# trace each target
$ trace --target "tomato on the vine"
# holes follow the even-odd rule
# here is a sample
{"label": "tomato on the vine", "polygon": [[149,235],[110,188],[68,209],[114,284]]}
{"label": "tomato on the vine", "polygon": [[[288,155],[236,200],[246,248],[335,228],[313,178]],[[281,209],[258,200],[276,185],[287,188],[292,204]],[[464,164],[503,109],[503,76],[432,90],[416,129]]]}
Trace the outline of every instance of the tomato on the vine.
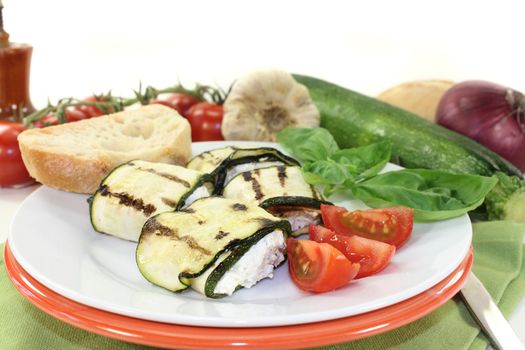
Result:
{"label": "tomato on the vine", "polygon": [[149,104],[161,104],[169,107],[178,111],[182,116],[186,116],[187,113],[190,108],[200,102],[202,102],[199,99],[191,95],[182,93],[170,93],[172,94],[162,95],[155,99],[150,100]]}
{"label": "tomato on the vine", "polygon": [[205,102],[201,102],[194,105],[187,111],[186,116],[191,126],[192,141],[205,141],[224,140],[221,130],[221,126],[223,117],[223,106],[217,104]]}
{"label": "tomato on the vine", "polygon": [[38,120],[33,123],[34,128],[43,128],[48,126],[57,125],[59,124],[58,119],[54,114],[50,113],[45,115]]}
{"label": "tomato on the vine", "polygon": [[19,123],[0,121],[0,187],[8,187],[27,184],[33,181],[23,163],[17,137],[25,129],[23,125]]}
{"label": "tomato on the vine", "polygon": [[[49,113],[33,123],[34,127],[41,128],[54,125],[58,125],[59,123],[58,119],[55,114]],[[66,109],[65,116],[66,122],[72,122],[81,120],[87,118],[85,114],[79,110],[70,108],[72,109]]]}
{"label": "tomato on the vine", "polygon": [[294,283],[300,288],[307,291],[316,292],[324,292],[336,289],[344,286],[357,275],[360,265],[350,261],[339,251],[334,247],[326,243],[320,243],[308,240],[297,240],[289,237],[287,241],[287,249],[290,275]]}
{"label": "tomato on the vine", "polygon": [[77,121],[82,120],[87,118],[86,114],[83,112],[79,110],[75,109],[67,109],[65,112],[66,117],[66,121],[69,122]]}
{"label": "tomato on the vine", "polygon": [[322,219],[325,226],[339,234],[348,235],[357,235],[395,245],[398,249],[408,240],[411,235],[413,228],[413,209],[404,207],[396,207],[349,211],[345,208],[331,205],[321,205],[321,209]]}
{"label": "tomato on the vine", "polygon": [[[100,108],[96,106],[92,105],[80,105],[75,107],[75,110],[82,112],[85,116],[85,118],[91,118],[100,116],[111,113],[114,111],[110,108],[106,111],[107,110],[104,111]],[[105,102],[104,97],[90,96],[86,98],[83,100],[86,102]]]}

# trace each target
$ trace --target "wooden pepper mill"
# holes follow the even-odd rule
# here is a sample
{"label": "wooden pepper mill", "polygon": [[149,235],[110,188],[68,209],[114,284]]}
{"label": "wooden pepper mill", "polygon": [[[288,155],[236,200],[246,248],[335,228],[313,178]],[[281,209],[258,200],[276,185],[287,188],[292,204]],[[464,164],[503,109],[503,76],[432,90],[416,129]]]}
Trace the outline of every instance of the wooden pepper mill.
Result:
{"label": "wooden pepper mill", "polygon": [[2,1],[0,0],[0,120],[6,120],[21,121],[22,117],[29,114],[35,110],[30,100],[29,93],[30,71],[32,49],[32,45],[9,42],[9,35],[4,29],[2,13],[3,7]]}

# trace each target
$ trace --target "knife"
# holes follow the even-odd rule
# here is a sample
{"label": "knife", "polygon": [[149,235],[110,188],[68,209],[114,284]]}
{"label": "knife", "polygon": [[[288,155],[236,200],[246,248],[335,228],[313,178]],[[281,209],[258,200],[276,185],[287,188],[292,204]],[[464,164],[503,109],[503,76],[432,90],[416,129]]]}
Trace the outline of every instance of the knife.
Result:
{"label": "knife", "polygon": [[525,349],[520,341],[492,298],[479,279],[471,272],[470,272],[463,287],[460,292],[460,294],[471,314],[479,325],[484,333],[488,338],[493,347],[500,350],[514,350]]}

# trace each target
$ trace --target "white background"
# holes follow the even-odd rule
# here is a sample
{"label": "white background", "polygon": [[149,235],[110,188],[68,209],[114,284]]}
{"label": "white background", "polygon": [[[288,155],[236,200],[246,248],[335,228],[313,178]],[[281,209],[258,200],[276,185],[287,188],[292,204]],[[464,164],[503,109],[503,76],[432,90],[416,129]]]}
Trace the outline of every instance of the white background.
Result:
{"label": "white background", "polygon": [[5,23],[13,41],[31,43],[34,47],[31,88],[32,100],[37,107],[42,107],[50,97],[52,101],[65,96],[83,97],[93,93],[112,92],[128,96],[141,82],[159,87],[166,87],[179,81],[189,84],[195,81],[228,85],[239,74],[257,67],[277,67],[327,79],[364,93],[373,95],[401,82],[416,79],[447,79],[455,81],[470,79],[485,79],[525,91],[524,66],[525,59],[524,24],[525,2],[516,0],[482,1],[279,1],[275,0],[257,1],[163,1],[159,0],[137,1],[93,0],[89,1],[43,0],[3,0]]}
{"label": "white background", "polygon": [[[400,82],[419,79],[444,79],[456,81],[471,79],[489,80],[525,92],[524,66],[525,58],[525,0],[475,1],[446,0],[436,1],[279,1],[275,0],[257,1],[126,1],[4,0],[4,24],[13,41],[31,43],[34,47],[31,80],[31,96],[35,107],[43,107],[49,98],[53,102],[65,96],[82,97],[111,90],[114,94],[128,96],[142,83],[160,88],[175,84],[179,80],[189,85],[195,81],[227,87],[235,77],[253,68],[275,67],[323,78],[372,96]],[[6,237],[8,221],[20,201],[31,189],[19,190],[1,190],[0,240]],[[513,315],[512,323],[525,343],[525,301]]]}

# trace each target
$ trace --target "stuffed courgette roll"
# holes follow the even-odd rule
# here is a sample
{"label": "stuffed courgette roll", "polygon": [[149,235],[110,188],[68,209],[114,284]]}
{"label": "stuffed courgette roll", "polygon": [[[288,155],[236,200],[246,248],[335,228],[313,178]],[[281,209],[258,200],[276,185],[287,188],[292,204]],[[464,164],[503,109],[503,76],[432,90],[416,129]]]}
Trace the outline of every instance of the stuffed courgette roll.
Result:
{"label": "stuffed courgette roll", "polygon": [[92,226],[96,231],[132,241],[137,241],[140,235],[142,227],[148,218],[161,212],[177,210],[190,204],[197,199],[209,196],[213,190],[213,185],[211,175],[175,165],[133,160],[114,169],[107,177],[103,179],[100,186],[90,200],[90,215]]}
{"label": "stuffed courgette roll", "polygon": [[214,194],[222,194],[223,186],[238,174],[250,170],[280,165],[299,165],[298,161],[271,147],[253,148],[241,148],[229,146],[205,152],[204,152],[191,159],[187,166],[188,168],[212,174],[215,176],[215,189]]}
{"label": "stuffed courgette roll", "polygon": [[275,216],[288,220],[295,235],[302,234],[309,224],[317,224],[321,222],[320,207],[322,203],[328,204],[312,185],[308,184],[303,178],[300,166],[273,166],[240,173],[228,182],[224,189],[223,194],[225,198],[238,199],[257,203]]}
{"label": "stuffed courgette roll", "polygon": [[289,222],[275,217],[253,203],[219,197],[207,197],[199,200],[181,211],[162,213],[151,218],[144,224],[136,252],[136,260],[140,271],[149,282],[172,291],[182,291],[190,286],[209,297],[215,298],[230,295],[236,290],[243,287],[250,287],[263,278],[271,277],[274,268],[285,259],[285,238],[290,232]]}

